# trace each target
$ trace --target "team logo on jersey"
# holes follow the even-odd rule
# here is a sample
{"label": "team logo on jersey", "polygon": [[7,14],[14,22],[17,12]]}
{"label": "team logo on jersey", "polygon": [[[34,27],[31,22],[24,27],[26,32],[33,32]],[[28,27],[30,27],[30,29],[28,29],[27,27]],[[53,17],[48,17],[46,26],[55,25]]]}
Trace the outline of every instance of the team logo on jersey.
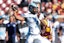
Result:
{"label": "team logo on jersey", "polygon": [[13,27],[16,27],[15,23],[14,25],[13,23]]}
{"label": "team logo on jersey", "polygon": [[15,23],[14,25],[13,23],[13,27],[16,27]]}

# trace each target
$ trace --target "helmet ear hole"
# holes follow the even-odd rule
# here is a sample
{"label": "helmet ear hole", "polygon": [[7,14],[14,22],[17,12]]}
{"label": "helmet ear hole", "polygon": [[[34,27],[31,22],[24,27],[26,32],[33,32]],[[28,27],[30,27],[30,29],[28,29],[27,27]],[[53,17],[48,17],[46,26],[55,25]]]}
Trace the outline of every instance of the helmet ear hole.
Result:
{"label": "helmet ear hole", "polygon": [[34,8],[31,4],[29,7],[29,10],[30,12],[34,12]]}
{"label": "helmet ear hole", "polygon": [[35,7],[31,5],[29,7],[29,11],[33,14],[37,13],[34,11],[36,7]]}

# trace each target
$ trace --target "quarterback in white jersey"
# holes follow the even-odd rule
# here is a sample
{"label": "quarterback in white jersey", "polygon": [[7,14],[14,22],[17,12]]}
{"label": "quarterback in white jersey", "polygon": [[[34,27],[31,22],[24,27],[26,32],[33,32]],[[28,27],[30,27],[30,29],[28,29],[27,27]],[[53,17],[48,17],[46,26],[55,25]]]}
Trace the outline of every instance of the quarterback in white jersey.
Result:
{"label": "quarterback in white jersey", "polygon": [[24,14],[23,18],[24,16],[29,27],[29,34],[39,34],[40,32],[39,26],[41,25],[39,25],[40,23],[39,19],[38,19],[36,14],[34,15],[30,13],[25,13],[27,14]]}
{"label": "quarterback in white jersey", "polygon": [[37,8],[36,4],[35,3],[31,3],[29,6],[29,9],[30,13],[25,14],[22,16],[18,16],[16,12],[14,13],[16,14],[14,14],[17,19],[21,20],[25,20],[27,23],[29,27],[28,37],[27,38],[26,43],[38,43],[36,42],[43,43],[52,43],[50,42],[45,38],[40,36],[40,22],[36,14]]}

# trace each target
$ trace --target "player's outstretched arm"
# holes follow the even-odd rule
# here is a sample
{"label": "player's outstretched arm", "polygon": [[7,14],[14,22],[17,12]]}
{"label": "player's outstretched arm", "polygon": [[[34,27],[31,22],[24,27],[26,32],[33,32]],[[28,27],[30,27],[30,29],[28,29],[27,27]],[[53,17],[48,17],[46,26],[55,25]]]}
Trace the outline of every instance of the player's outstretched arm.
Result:
{"label": "player's outstretched arm", "polygon": [[18,16],[18,11],[16,11],[18,10],[14,11],[14,15],[16,18],[17,19],[23,21],[25,20],[25,18],[19,15]]}

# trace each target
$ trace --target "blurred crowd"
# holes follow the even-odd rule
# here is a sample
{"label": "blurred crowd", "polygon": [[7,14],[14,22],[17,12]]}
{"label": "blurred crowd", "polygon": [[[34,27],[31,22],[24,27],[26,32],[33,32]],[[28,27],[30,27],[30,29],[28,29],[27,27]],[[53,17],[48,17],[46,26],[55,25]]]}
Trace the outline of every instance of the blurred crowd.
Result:
{"label": "blurred crowd", "polygon": [[[25,41],[27,37],[28,31],[29,29],[27,24],[26,21],[21,21],[17,19],[16,18],[14,15],[14,11],[15,9],[18,10],[18,16],[22,16],[27,13],[29,12],[28,7],[31,2],[33,2],[37,3],[38,9],[36,10],[38,10],[37,14],[39,15],[37,15],[41,21],[41,19],[42,19],[41,23],[42,21],[41,26],[41,35],[42,37],[46,37],[51,43],[64,43],[64,0],[40,0],[42,1],[38,0],[13,0],[15,1],[11,0],[8,0],[8,2],[7,4],[7,0],[2,0],[0,2],[1,7],[0,8],[0,43],[5,43],[6,40],[6,43],[25,43]],[[3,1],[3,3],[6,3],[2,5],[2,2]],[[5,7],[6,4],[7,7]],[[15,8],[16,9],[13,8],[14,6]]]}

